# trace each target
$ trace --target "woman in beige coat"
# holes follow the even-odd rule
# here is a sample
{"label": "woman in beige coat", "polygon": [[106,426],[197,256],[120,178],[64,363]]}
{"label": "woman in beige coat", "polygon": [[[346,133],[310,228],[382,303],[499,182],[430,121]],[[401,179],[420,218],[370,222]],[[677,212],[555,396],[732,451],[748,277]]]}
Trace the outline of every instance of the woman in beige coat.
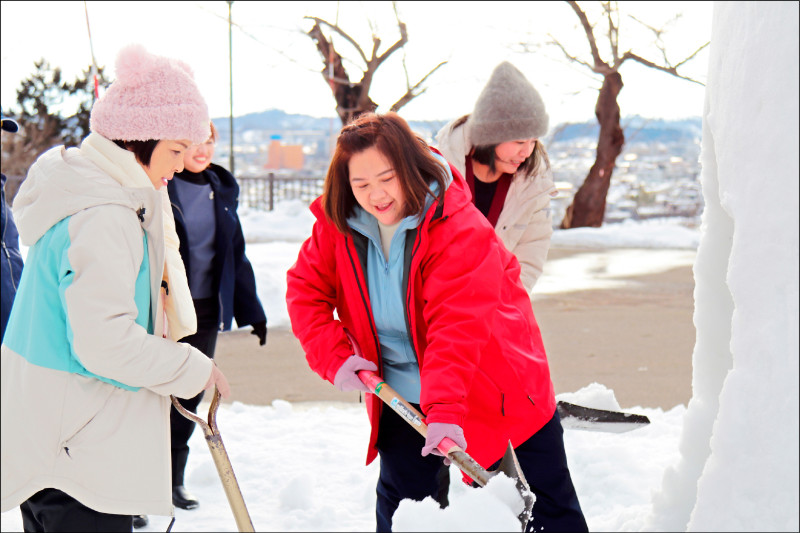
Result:
{"label": "woman in beige coat", "polygon": [[133,514],[172,515],[169,428],[170,395],[187,398],[216,385],[223,396],[229,396],[228,382],[211,360],[192,346],[175,341],[195,331],[196,323],[165,184],[182,169],[185,150],[209,137],[209,112],[186,64],[152,55],[135,45],[122,49],[117,61],[117,79],[91,109],[91,132],[78,148],[55,147],[41,155],[30,169],[13,205],[22,243],[29,247],[26,264],[2,344],[1,511],[20,506],[25,531],[131,531]]}
{"label": "woman in beige coat", "polygon": [[473,193],[473,202],[487,218],[505,245],[520,261],[522,283],[530,294],[543,269],[553,232],[550,198],[557,194],[546,152],[540,138],[547,132],[548,118],[543,101],[538,93],[521,72],[508,62],[503,62],[495,68],[487,84],[479,96],[472,113],[449,123],[438,132],[436,139],[440,151],[465,177]]}

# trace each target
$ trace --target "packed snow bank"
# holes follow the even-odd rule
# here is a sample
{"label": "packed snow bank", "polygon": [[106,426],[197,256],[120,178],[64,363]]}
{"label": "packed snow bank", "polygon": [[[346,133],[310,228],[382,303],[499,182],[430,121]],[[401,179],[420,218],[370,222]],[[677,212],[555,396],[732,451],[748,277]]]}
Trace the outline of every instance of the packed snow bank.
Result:
{"label": "packed snow bank", "polygon": [[799,527],[800,480],[797,406],[800,401],[799,389],[798,296],[798,177],[800,173],[798,162],[798,63],[798,2],[715,2],[702,140],[702,181],[705,204],[702,232],[695,265],[695,318],[697,341],[693,355],[693,396],[688,405],[680,447],[681,461],[666,471],[661,491],[656,495],[647,529],[675,531],[797,531]]}

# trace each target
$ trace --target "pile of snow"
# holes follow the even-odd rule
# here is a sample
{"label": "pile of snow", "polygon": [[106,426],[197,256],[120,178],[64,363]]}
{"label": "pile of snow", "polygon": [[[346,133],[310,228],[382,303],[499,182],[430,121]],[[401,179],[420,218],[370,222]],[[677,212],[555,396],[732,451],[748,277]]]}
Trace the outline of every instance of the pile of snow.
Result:
{"label": "pile of snow", "polygon": [[[375,531],[375,492],[379,462],[365,466],[369,424],[364,405],[345,403],[291,403],[278,399],[269,406],[251,406],[236,402],[221,405],[217,415],[219,429],[254,527],[259,531]],[[642,530],[651,505],[650,494],[659,488],[665,468],[678,460],[678,443],[685,406],[679,405],[668,411],[633,406],[624,410],[649,416],[651,425],[623,434],[604,433],[569,429],[564,432],[565,444],[573,480],[590,529],[607,531]],[[431,500],[419,502],[404,501],[398,510],[396,531],[517,531],[519,502],[509,479],[497,475],[485,489],[475,489],[464,484],[456,465],[451,465],[450,507],[441,511]],[[176,509],[175,531],[237,531],[236,524],[204,437],[198,427],[189,441],[191,451],[186,471],[186,487],[200,499],[200,507],[191,511]],[[617,404],[612,392],[597,383],[558,399],[601,408]],[[23,531],[18,508],[1,514],[1,531]],[[137,532],[166,531],[170,517],[150,516],[150,524]],[[210,405],[203,401],[198,412],[206,413]]]}

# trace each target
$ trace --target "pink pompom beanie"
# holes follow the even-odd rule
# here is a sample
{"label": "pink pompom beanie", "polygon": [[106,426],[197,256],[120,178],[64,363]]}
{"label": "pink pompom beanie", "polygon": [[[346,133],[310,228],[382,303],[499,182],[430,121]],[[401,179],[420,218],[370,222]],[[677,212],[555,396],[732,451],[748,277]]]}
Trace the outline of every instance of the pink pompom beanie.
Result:
{"label": "pink pompom beanie", "polygon": [[142,45],[134,44],[120,50],[116,63],[116,80],[108,88],[104,95],[93,104],[90,120],[90,130],[110,140],[171,140],[188,139],[197,144],[205,142],[210,136],[210,120],[207,105],[194,81],[191,68],[184,62],[148,53]]}

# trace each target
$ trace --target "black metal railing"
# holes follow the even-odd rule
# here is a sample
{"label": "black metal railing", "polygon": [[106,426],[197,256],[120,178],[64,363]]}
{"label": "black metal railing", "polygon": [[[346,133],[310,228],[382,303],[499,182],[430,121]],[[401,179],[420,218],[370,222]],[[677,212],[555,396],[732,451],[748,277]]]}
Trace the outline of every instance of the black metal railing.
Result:
{"label": "black metal railing", "polygon": [[[310,204],[316,198],[321,195],[324,181],[324,177],[277,176],[272,173],[258,176],[244,175],[236,178],[240,188],[239,205],[258,210],[273,210],[276,203],[283,200],[298,199]],[[24,178],[23,176],[7,176],[5,190],[7,203],[11,205],[18,189]]]}
{"label": "black metal railing", "polygon": [[258,210],[273,210],[276,203],[283,200],[298,199],[310,204],[316,198],[321,195],[322,191],[324,178],[320,177],[306,177],[278,176],[271,173],[263,176],[240,176],[236,178],[240,188],[239,205]]}

